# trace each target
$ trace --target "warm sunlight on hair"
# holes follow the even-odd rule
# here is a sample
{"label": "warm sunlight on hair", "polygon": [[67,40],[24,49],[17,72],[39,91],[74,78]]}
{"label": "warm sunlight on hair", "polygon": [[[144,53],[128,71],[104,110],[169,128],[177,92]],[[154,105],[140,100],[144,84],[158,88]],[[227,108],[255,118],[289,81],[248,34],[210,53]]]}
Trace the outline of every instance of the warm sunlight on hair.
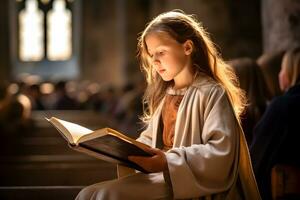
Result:
{"label": "warm sunlight on hair", "polygon": [[193,44],[192,61],[193,63],[195,76],[200,77],[203,73],[220,83],[226,91],[234,109],[235,113],[238,119],[245,107],[245,96],[243,91],[238,86],[238,81],[235,74],[230,66],[224,62],[211,39],[200,22],[198,22],[194,16],[185,14],[183,11],[177,10],[161,14],[152,20],[147,26],[139,38],[138,45],[138,54],[142,71],[144,72],[147,80],[148,86],[144,96],[144,103],[146,110],[143,120],[146,121],[151,118],[160,101],[161,101],[167,88],[171,86],[172,82],[164,82],[160,76],[155,71],[149,59],[149,54],[145,40],[150,33],[160,32],[164,32],[168,34],[179,43],[182,44],[188,40],[191,40]]}

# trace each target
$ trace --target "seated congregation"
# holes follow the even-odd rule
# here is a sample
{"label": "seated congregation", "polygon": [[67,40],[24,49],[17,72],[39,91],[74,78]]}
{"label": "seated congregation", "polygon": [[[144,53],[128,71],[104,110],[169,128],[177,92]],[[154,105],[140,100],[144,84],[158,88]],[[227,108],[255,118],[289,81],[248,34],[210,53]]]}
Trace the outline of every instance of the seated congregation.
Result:
{"label": "seated congregation", "polygon": [[241,58],[230,61],[239,79],[241,88],[245,91],[248,101],[248,106],[242,118],[242,124],[249,148],[251,156],[253,168],[262,199],[298,199],[300,195],[297,184],[300,185],[300,159],[295,154],[298,150],[297,144],[300,138],[299,118],[300,108],[300,47],[290,49],[285,52],[281,52],[270,54],[265,54],[256,60],[248,58]]}

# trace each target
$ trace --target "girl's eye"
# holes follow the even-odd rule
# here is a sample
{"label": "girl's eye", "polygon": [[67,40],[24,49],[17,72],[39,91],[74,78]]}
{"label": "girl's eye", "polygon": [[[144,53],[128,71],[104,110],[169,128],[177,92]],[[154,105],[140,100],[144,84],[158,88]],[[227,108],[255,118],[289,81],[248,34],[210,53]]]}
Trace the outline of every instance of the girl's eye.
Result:
{"label": "girl's eye", "polygon": [[160,51],[159,54],[159,55],[163,55],[164,53],[164,51]]}

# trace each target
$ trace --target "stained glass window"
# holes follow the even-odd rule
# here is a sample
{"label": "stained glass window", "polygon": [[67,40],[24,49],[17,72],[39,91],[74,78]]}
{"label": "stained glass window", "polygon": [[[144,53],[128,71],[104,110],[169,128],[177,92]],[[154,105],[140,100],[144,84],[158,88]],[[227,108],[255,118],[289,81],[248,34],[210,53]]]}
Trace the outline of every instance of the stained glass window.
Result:
{"label": "stained glass window", "polygon": [[9,0],[9,11],[10,15],[9,19],[10,31],[11,35],[10,40],[10,45],[12,65],[12,73],[13,77],[19,77],[23,74],[32,74],[37,75],[45,79],[70,79],[80,77],[80,70],[79,65],[81,37],[80,38],[81,24],[81,0]]}
{"label": "stained glass window", "polygon": [[27,0],[25,5],[25,9],[22,10],[19,14],[19,39],[20,43],[19,50],[20,60],[25,61],[39,61],[43,59],[44,55],[44,35],[43,28],[44,30],[43,19],[44,15],[42,11],[38,7],[38,2],[35,0]]}
{"label": "stained glass window", "polygon": [[67,9],[66,8],[65,1],[63,0],[55,0],[53,4],[53,9],[48,12],[47,17],[47,40],[47,47],[48,47],[47,51],[48,55],[47,56],[49,60],[66,60],[70,58],[72,54],[72,50],[71,35],[72,32],[71,27],[71,12]]}
{"label": "stained glass window", "polygon": [[62,61],[70,59],[72,55],[72,13],[66,6],[65,0],[56,0],[50,1],[44,0],[40,1],[42,5],[52,4],[47,6],[48,10],[39,8],[38,0],[24,0],[25,6],[19,13],[18,20],[19,18],[19,56],[21,61],[40,61],[44,59],[47,59],[51,61]]}

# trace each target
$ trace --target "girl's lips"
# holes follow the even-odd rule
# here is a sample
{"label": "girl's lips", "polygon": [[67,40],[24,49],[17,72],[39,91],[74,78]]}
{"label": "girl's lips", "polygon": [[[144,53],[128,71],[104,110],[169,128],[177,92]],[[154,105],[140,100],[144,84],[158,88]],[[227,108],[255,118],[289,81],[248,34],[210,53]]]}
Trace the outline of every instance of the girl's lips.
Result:
{"label": "girl's lips", "polygon": [[165,69],[159,69],[158,71],[160,74],[166,71]]}

